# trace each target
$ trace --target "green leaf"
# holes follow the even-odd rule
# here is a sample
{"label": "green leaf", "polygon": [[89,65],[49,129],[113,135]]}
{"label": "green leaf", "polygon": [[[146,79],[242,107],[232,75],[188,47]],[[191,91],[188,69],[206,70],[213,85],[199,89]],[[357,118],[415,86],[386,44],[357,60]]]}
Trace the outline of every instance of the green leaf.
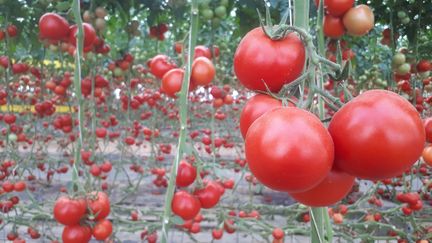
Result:
{"label": "green leaf", "polygon": [[176,216],[171,217],[170,221],[174,224],[177,225],[182,225],[184,224],[184,220],[178,216],[174,215]]}

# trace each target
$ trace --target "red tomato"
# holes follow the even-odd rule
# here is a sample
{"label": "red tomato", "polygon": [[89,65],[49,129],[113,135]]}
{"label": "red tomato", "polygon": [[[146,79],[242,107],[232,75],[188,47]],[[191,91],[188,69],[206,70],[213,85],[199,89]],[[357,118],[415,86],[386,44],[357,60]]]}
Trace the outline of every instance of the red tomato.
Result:
{"label": "red tomato", "polygon": [[368,33],[374,26],[374,15],[371,9],[366,5],[362,4],[350,9],[343,17],[343,23],[348,33],[353,36],[362,36]]}
{"label": "red tomato", "polygon": [[219,202],[221,195],[221,194],[215,182],[209,182],[204,188],[196,190],[194,194],[195,195],[196,195],[200,202],[201,206],[201,208],[205,208],[207,209],[212,208]]}
{"label": "red tomato", "polygon": [[197,85],[205,86],[211,83],[211,82],[215,76],[216,70],[215,72],[215,68],[213,64],[208,58],[204,57],[199,57],[194,60],[194,61],[192,65],[191,76],[191,82]]}
{"label": "red tomato", "polygon": [[432,145],[429,146],[423,149],[422,155],[423,159],[425,162],[427,164],[432,167]]}
{"label": "red tomato", "polygon": [[270,96],[262,94],[257,94],[248,100],[243,109],[240,116],[240,128],[243,138],[245,138],[248,130],[255,120],[257,119],[267,112],[274,109],[282,106],[282,102]]}
{"label": "red tomato", "polygon": [[24,181],[19,181],[15,183],[14,186],[14,190],[17,192],[21,192],[25,190],[26,186],[26,182]]}
{"label": "red tomato", "polygon": [[430,118],[425,119],[424,124],[426,136],[426,139],[428,143],[432,143],[432,117],[428,117]]}
{"label": "red tomato", "polygon": [[216,239],[221,239],[223,235],[223,229],[213,229],[212,232],[212,238],[218,240]]}
{"label": "red tomato", "polygon": [[301,75],[305,61],[305,49],[300,39],[293,33],[289,34],[285,39],[275,41],[266,36],[261,27],[252,30],[244,36],[237,48],[234,58],[234,70],[237,77],[242,84],[248,89],[255,90],[267,91],[266,87],[263,82],[264,80],[271,92],[278,92],[284,84],[292,82]]}
{"label": "red tomato", "polygon": [[176,179],[176,185],[179,187],[186,187],[190,185],[194,182],[197,175],[196,168],[185,160],[181,160],[179,166],[178,171]]}
{"label": "red tomato", "polygon": [[110,211],[110,203],[109,198],[107,194],[103,192],[91,192],[89,196],[88,195],[87,203],[91,213],[95,216],[95,221],[106,218],[109,215]]}
{"label": "red tomato", "polygon": [[39,20],[39,27],[40,37],[45,38],[53,40],[61,40],[67,38],[69,35],[69,24],[67,20],[59,15],[55,13],[44,13]]}
{"label": "red tomato", "polygon": [[[96,40],[97,39],[96,32],[92,25],[91,25],[87,23],[83,23],[84,35],[84,48],[92,46],[93,44]],[[69,41],[72,45],[76,46],[76,35],[78,31],[77,25],[72,25],[74,26],[70,26],[69,35]]]}
{"label": "red tomato", "polygon": [[[324,6],[328,13],[329,14],[333,15],[331,16],[339,17],[343,16],[346,12],[352,8],[354,4],[354,0],[325,0],[324,2]],[[315,0],[316,7],[319,3],[319,0]]]}
{"label": "red tomato", "polygon": [[184,70],[180,68],[176,68],[169,71],[163,76],[161,84],[161,88],[168,96],[173,98],[177,98],[176,93],[180,92],[181,90],[182,83],[184,76]]}
{"label": "red tomato", "polygon": [[310,189],[319,184],[327,175],[332,167],[334,155],[334,146],[330,135],[319,119],[311,113],[301,109],[293,107],[286,108],[276,108],[266,113],[256,120],[251,126],[246,136],[245,145],[245,152],[249,167],[253,175],[262,183],[269,188],[280,191],[291,192],[302,192]]}
{"label": "red tomato", "polygon": [[344,35],[345,31],[345,27],[344,27],[342,19],[338,17],[335,17],[331,15],[326,15],[324,18],[323,27],[324,35],[328,37],[335,38],[335,39],[339,38]]}
{"label": "red tomato", "polygon": [[172,69],[177,67],[174,63],[170,62],[168,57],[165,55],[157,55],[151,59],[150,66],[151,73],[156,77],[160,79],[169,71]]}
{"label": "red tomato", "polygon": [[274,239],[278,240],[283,239],[284,235],[284,231],[280,228],[274,228],[272,232],[272,235]]}
{"label": "red tomato", "polygon": [[12,25],[8,25],[6,31],[7,29],[7,32],[9,36],[9,37],[13,38],[13,37],[17,36],[18,30],[18,29],[15,25],[11,24]]}
{"label": "red tomato", "polygon": [[208,47],[201,45],[197,45],[194,50],[194,59],[198,58],[199,57],[205,57],[209,59],[212,59],[212,55],[211,51]]}
{"label": "red tomato", "polygon": [[333,169],[322,182],[313,188],[307,191],[298,193],[290,193],[290,196],[297,201],[305,205],[312,207],[323,207],[332,205],[338,202],[344,198],[350,191],[353,185],[356,178],[341,171],[338,171]]}
{"label": "red tomato", "polygon": [[427,60],[420,60],[416,67],[418,72],[425,72],[430,71],[432,70],[432,66],[431,62],[430,62]]}
{"label": "red tomato", "polygon": [[91,233],[91,229],[89,226],[73,225],[71,226],[65,226],[63,230],[62,237],[63,243],[88,243],[90,240],[92,235]]}
{"label": "red tomato", "polygon": [[54,217],[56,221],[64,225],[77,225],[86,213],[86,203],[84,199],[72,199],[66,196],[62,196],[56,200],[53,210]]}
{"label": "red tomato", "polygon": [[383,90],[370,90],[358,96],[343,106],[334,116],[329,126],[329,132],[331,133],[335,146],[335,163],[338,168],[352,175],[362,179],[381,180],[399,175],[411,166],[420,156],[422,152],[425,140],[425,133],[422,121],[416,109],[406,100],[395,93]]}
{"label": "red tomato", "polygon": [[95,239],[98,240],[104,240],[108,238],[112,233],[113,227],[112,228],[112,224],[109,220],[105,219],[102,219],[96,223],[92,230],[92,233]]}
{"label": "red tomato", "polygon": [[172,209],[173,213],[179,216],[183,219],[186,220],[190,220],[194,218],[200,211],[201,206],[199,200],[194,196],[185,191],[179,191],[174,194],[174,196],[172,202]]}

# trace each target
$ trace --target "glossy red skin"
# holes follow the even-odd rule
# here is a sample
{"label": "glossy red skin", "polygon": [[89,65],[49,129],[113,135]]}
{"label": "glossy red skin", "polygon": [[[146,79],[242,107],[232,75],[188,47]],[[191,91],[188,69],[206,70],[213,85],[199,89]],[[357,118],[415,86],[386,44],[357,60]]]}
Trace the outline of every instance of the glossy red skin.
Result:
{"label": "glossy red skin", "polygon": [[92,230],[92,234],[96,240],[104,240],[108,238],[112,233],[113,227],[112,228],[112,224],[109,220],[103,219],[96,223]]}
{"label": "glossy red skin", "polygon": [[328,37],[335,38],[335,39],[339,38],[345,34],[345,27],[344,27],[342,19],[338,17],[335,17],[331,15],[326,15],[324,18],[323,27],[324,35]]}
{"label": "glossy red skin", "polygon": [[67,38],[69,35],[69,24],[67,20],[59,15],[55,13],[47,13],[43,15],[42,15],[40,19],[39,20],[39,29],[41,37],[53,40],[61,40]]}
{"label": "glossy red skin", "polygon": [[272,92],[278,92],[284,84],[291,82],[300,76],[304,66],[305,60],[305,49],[302,43],[296,34],[292,33],[282,40],[274,41],[265,35],[261,28],[261,26],[252,30],[245,35],[238,46],[234,58],[234,70],[237,77],[242,84],[247,88],[251,90],[256,90],[267,91],[263,79]]}
{"label": "glossy red skin", "polygon": [[[355,0],[325,0],[324,3],[326,11],[333,16],[338,17],[340,17],[344,15],[347,11],[353,7]],[[318,6],[319,2],[319,0],[315,0],[316,5]]]}
{"label": "glossy red skin", "polygon": [[208,209],[213,207],[216,206],[220,199],[221,195],[221,194],[217,186],[214,182],[209,182],[205,187],[196,191],[195,191],[194,195],[196,195],[200,202],[202,208]]}
{"label": "glossy red skin", "polygon": [[194,196],[184,191],[179,191],[174,194],[174,196],[172,202],[172,209],[173,213],[179,216],[183,219],[186,220],[190,220],[194,218],[200,211],[201,206],[199,200]]}
{"label": "glossy red skin", "polygon": [[91,230],[89,226],[74,225],[72,226],[66,226],[63,230],[62,237],[63,243],[87,243],[90,241],[92,234],[91,235]]}
{"label": "glossy red skin", "polygon": [[329,126],[329,131],[332,136],[335,146],[335,166],[344,171],[352,175],[362,179],[377,180],[381,180],[394,177],[401,174],[417,161],[422,152],[425,141],[425,133],[423,123],[416,109],[406,100],[395,93],[383,90],[371,90],[365,92],[344,105],[334,116]]}
{"label": "glossy red skin", "polygon": [[86,212],[86,203],[84,199],[71,199],[65,196],[63,196],[56,200],[53,210],[53,214],[56,221],[64,225],[77,225]]}
{"label": "glossy red skin", "polygon": [[426,137],[426,141],[429,143],[432,143],[432,117],[428,117],[430,118],[425,119],[424,124]]}
{"label": "glossy red skin", "polygon": [[257,94],[250,98],[244,106],[240,116],[240,130],[243,138],[245,138],[248,130],[254,121],[260,117],[265,113],[271,110],[282,106],[282,102],[270,96],[262,94]]}
{"label": "glossy red skin", "polygon": [[338,202],[344,198],[350,191],[353,185],[354,185],[355,177],[341,171],[332,170],[326,177],[323,181],[313,188],[307,191],[298,193],[290,193],[290,196],[297,201],[305,205],[312,207],[323,207],[332,205]]}
{"label": "glossy red skin", "polygon": [[[89,47],[91,47],[96,40],[97,39],[96,32],[92,25],[91,25],[87,23],[83,23],[84,37],[84,48]],[[72,25],[74,26],[70,26],[69,35],[69,41],[72,45],[76,46],[76,35],[78,31],[78,29],[76,25]]]}
{"label": "glossy red skin", "polygon": [[178,171],[176,179],[176,185],[179,187],[186,187],[190,185],[195,181],[197,173],[195,167],[186,161],[182,160],[179,165]]}
{"label": "glossy red skin", "polygon": [[333,165],[334,151],[333,143],[330,135],[317,117],[311,113],[301,109],[293,107],[277,108],[266,113],[255,121],[251,126],[246,136],[245,145],[245,152],[249,167],[253,175],[264,185],[274,190],[289,192],[302,192],[310,189],[316,186],[326,177]]}
{"label": "glossy red skin", "polygon": [[177,98],[176,93],[180,92],[184,75],[184,70],[180,68],[176,68],[167,72],[163,77],[161,83],[161,88],[169,97],[173,98]]}
{"label": "glossy red skin", "polygon": [[160,79],[169,71],[172,69],[177,67],[175,64],[170,62],[168,57],[165,55],[158,55],[154,57],[153,57],[150,63],[150,69],[152,74],[156,77]]}
{"label": "glossy red skin", "polygon": [[199,85],[204,86],[210,84],[213,79],[214,79],[216,72],[215,68],[212,62],[208,58],[204,57],[199,57],[194,60],[194,61],[192,65],[191,76],[191,82],[195,84],[195,85]]}
{"label": "glossy red skin", "polygon": [[[110,203],[109,198],[107,194],[103,192],[92,192],[89,197],[90,197],[87,201],[88,206],[92,214],[95,215],[95,221],[106,218],[109,215],[110,211]],[[94,200],[90,199],[95,196]]]}

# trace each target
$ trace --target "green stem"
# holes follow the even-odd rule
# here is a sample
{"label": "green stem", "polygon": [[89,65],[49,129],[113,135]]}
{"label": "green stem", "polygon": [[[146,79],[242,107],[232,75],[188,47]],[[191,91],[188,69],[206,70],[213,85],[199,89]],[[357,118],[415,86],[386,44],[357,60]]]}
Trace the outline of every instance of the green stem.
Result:
{"label": "green stem", "polygon": [[192,0],[191,11],[191,22],[188,49],[187,66],[186,64],[185,72],[180,94],[179,95],[179,99],[180,131],[177,150],[174,162],[173,162],[167,190],[165,197],[165,206],[162,221],[162,233],[161,242],[166,243],[168,238],[168,234],[171,212],[171,204],[175,189],[175,181],[177,173],[178,165],[183,155],[183,153],[186,143],[187,133],[188,101],[188,97],[189,83],[194,49],[196,44],[198,31],[198,0]]}

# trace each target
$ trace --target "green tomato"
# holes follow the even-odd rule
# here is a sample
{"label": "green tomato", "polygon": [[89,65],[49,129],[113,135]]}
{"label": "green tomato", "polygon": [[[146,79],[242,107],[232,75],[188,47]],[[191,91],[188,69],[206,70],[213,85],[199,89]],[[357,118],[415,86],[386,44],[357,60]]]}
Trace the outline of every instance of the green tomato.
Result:
{"label": "green tomato", "polygon": [[218,6],[214,11],[216,16],[221,18],[225,18],[226,16],[226,7],[224,6]]}
{"label": "green tomato", "polygon": [[221,0],[220,3],[220,5],[222,5],[226,7],[228,6],[229,2],[229,0]]}
{"label": "green tomato", "polygon": [[204,9],[209,7],[209,5],[211,1],[212,0],[201,0],[199,3],[202,9],[203,8]]}
{"label": "green tomato", "polygon": [[397,68],[396,72],[401,75],[404,75],[409,73],[411,68],[411,65],[409,63],[405,63],[401,65]]}
{"label": "green tomato", "polygon": [[406,17],[408,15],[403,11],[398,11],[397,14],[398,18],[402,19]]}
{"label": "green tomato", "polygon": [[212,23],[213,27],[219,27],[221,23],[221,19],[216,17],[214,19],[213,17]]}
{"label": "green tomato", "polygon": [[8,136],[8,140],[12,142],[16,142],[17,140],[17,135],[14,133],[10,133]]}
{"label": "green tomato", "polygon": [[400,53],[398,53],[394,55],[392,61],[392,65],[393,63],[396,67],[401,65],[405,63],[406,62],[406,58],[404,54]]}
{"label": "green tomato", "polygon": [[206,10],[205,8],[202,12],[202,15],[204,19],[209,20],[213,18],[214,14],[212,10],[208,8]]}
{"label": "green tomato", "polygon": [[427,72],[422,72],[418,73],[418,74],[421,79],[425,79],[429,77],[430,75],[430,71],[425,71]]}
{"label": "green tomato", "polygon": [[406,25],[407,24],[410,22],[410,18],[408,17],[406,17],[401,20],[402,24]]}
{"label": "green tomato", "polygon": [[113,75],[116,77],[120,77],[124,75],[124,73],[122,69],[118,67],[116,67],[113,72]]}

